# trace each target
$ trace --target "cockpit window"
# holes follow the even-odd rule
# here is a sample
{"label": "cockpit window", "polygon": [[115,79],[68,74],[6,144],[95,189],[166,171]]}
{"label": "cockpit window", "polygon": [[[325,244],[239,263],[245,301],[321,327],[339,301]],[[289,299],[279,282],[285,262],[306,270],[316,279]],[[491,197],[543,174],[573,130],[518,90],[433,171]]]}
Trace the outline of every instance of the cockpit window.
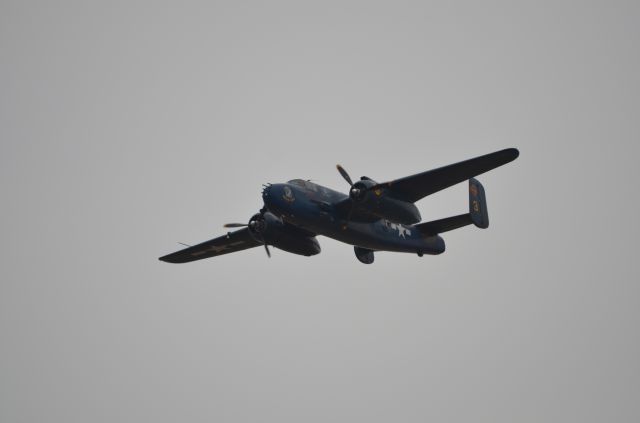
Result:
{"label": "cockpit window", "polygon": [[304,181],[305,187],[309,190],[315,192],[319,191],[318,190],[317,185],[313,183],[308,181]]}
{"label": "cockpit window", "polygon": [[301,187],[308,191],[317,192],[318,192],[318,186],[312,182],[300,179],[296,179],[288,181],[289,184]]}

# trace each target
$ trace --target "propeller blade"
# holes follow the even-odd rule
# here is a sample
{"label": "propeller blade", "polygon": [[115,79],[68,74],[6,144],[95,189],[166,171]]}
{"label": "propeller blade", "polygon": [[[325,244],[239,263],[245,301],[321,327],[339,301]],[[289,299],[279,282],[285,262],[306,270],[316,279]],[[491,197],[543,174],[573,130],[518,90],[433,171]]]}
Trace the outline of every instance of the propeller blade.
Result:
{"label": "propeller blade", "polygon": [[233,228],[246,227],[249,225],[245,223],[228,223],[223,226],[226,228]]}
{"label": "propeller blade", "polygon": [[351,187],[353,184],[353,183],[350,177],[343,167],[339,164],[335,166],[341,175],[349,184]]}
{"label": "propeller blade", "polygon": [[271,258],[271,254],[267,244],[264,244],[265,250],[268,257]]}

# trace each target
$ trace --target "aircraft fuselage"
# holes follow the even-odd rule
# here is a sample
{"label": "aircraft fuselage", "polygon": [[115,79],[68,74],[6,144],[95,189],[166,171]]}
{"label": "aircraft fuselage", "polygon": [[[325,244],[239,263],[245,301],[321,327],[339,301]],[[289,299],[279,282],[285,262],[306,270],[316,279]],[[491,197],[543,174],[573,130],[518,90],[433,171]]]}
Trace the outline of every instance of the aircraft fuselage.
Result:
{"label": "aircraft fuselage", "polygon": [[380,250],[398,252],[408,252],[433,255],[442,253],[445,249],[444,241],[440,236],[424,234],[416,226],[390,222],[385,219],[374,219],[370,222],[361,222],[351,221],[336,209],[335,205],[349,196],[309,181],[293,180],[286,183],[268,185],[263,192],[263,200],[267,210],[293,226],[349,244],[372,250]]}

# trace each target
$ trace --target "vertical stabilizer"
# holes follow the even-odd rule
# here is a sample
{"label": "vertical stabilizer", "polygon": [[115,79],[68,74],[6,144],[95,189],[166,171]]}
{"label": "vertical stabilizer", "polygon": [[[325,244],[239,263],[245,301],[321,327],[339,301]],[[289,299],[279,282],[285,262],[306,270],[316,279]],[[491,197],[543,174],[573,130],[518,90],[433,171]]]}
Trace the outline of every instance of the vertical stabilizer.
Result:
{"label": "vertical stabilizer", "polygon": [[489,227],[489,220],[485,194],[483,186],[478,180],[471,178],[469,181],[469,211],[472,222],[476,227],[484,229]]}

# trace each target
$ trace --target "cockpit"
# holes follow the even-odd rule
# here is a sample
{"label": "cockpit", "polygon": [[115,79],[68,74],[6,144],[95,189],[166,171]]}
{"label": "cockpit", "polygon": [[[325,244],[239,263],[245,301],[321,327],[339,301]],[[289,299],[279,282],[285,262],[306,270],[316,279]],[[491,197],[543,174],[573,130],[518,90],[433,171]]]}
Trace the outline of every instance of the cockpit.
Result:
{"label": "cockpit", "polygon": [[287,183],[298,186],[303,187],[304,187],[304,185],[305,181],[301,179],[292,179],[294,180],[289,180]]}
{"label": "cockpit", "polygon": [[300,179],[294,179],[287,182],[288,183],[292,185],[294,185],[313,192],[318,192],[318,186],[312,182]]}

